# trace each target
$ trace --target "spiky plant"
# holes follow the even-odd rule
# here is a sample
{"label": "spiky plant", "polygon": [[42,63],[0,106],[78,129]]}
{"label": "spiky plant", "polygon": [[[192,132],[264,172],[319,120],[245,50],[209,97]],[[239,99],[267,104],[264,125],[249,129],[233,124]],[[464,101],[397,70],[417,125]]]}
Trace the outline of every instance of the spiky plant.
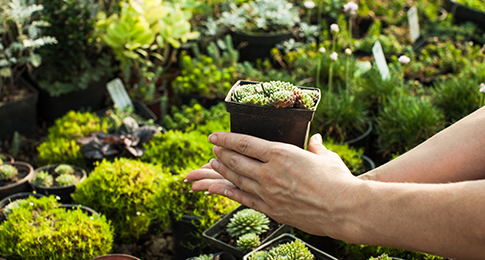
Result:
{"label": "spiky plant", "polygon": [[254,94],[245,97],[241,99],[240,103],[242,103],[258,105],[262,106],[267,105],[268,101],[268,100],[264,95],[260,94]]}
{"label": "spiky plant", "polygon": [[238,248],[245,252],[249,252],[251,251],[261,244],[260,239],[258,235],[254,233],[247,233],[249,234],[245,234],[238,238],[237,243]]}
{"label": "spiky plant", "polygon": [[220,258],[216,256],[215,258],[212,254],[206,255],[208,254],[203,254],[201,255],[200,255],[196,257],[192,258],[195,260],[217,260]]}
{"label": "spiky plant", "polygon": [[296,99],[296,97],[295,92],[287,90],[283,90],[272,93],[269,98],[269,103],[273,106],[277,108],[290,108],[294,106]]}
{"label": "spiky plant", "polygon": [[310,260],[314,259],[314,256],[301,240],[298,239],[291,242],[279,245],[268,252],[267,260]]}
{"label": "spiky plant", "polygon": [[249,85],[242,85],[235,89],[234,90],[232,94],[232,100],[236,102],[241,102],[244,97],[249,96],[258,93],[258,85],[261,86],[258,84],[247,84]]}
{"label": "spiky plant", "polygon": [[38,186],[49,187],[53,185],[53,176],[51,175],[46,171],[41,171],[37,173],[36,174],[34,178],[33,183],[33,184]]}
{"label": "spiky plant", "polygon": [[56,179],[57,185],[61,187],[66,186],[73,185],[75,184],[77,180],[75,176],[70,174],[60,174]]}
{"label": "spiky plant", "polygon": [[57,174],[61,175],[65,174],[69,174],[72,175],[75,171],[75,170],[72,166],[65,164],[59,164],[54,170]]}
{"label": "spiky plant", "polygon": [[311,109],[312,105],[313,107],[314,102],[313,98],[308,94],[304,92],[299,94],[295,103],[294,107],[298,108]]}
{"label": "spiky plant", "polygon": [[9,179],[16,175],[17,174],[17,170],[14,166],[6,164],[2,164],[1,166],[0,164],[0,179],[5,179],[3,180]]}
{"label": "spiky plant", "polygon": [[269,224],[270,220],[266,215],[253,209],[249,208],[240,211],[234,214],[230,220],[227,226],[227,232],[233,237],[239,237],[245,234],[251,233],[260,234],[266,232],[269,228]]}
{"label": "spiky plant", "polygon": [[258,251],[254,253],[249,256],[248,260],[266,260],[268,256],[268,251]]}

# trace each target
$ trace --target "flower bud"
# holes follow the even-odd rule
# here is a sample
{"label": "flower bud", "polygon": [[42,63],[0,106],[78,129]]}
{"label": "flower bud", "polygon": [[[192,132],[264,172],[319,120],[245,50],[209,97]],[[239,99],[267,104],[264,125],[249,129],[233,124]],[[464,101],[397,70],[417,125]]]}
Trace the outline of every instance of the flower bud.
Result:
{"label": "flower bud", "polygon": [[331,62],[332,61],[337,61],[338,57],[338,53],[334,52],[330,55]]}
{"label": "flower bud", "polygon": [[410,58],[404,55],[403,55],[399,57],[398,60],[401,64],[406,64],[410,62]]}
{"label": "flower bud", "polygon": [[326,49],[324,47],[320,47],[319,50],[319,52],[323,54],[326,53]]}
{"label": "flower bud", "polygon": [[481,83],[480,86],[480,90],[479,91],[483,93],[485,93],[485,83]]}
{"label": "flower bud", "polygon": [[351,1],[349,2],[343,6],[344,10],[344,12],[349,14],[350,15],[355,15],[358,8],[358,6],[355,2]]}
{"label": "flower bud", "polygon": [[345,53],[347,56],[351,56],[352,54],[352,50],[350,48],[346,48],[345,51]]}
{"label": "flower bud", "polygon": [[339,26],[336,24],[332,24],[330,27],[331,32],[334,36],[335,35],[339,32]]}
{"label": "flower bud", "polygon": [[315,3],[312,1],[306,1],[305,0],[304,5],[307,9],[313,9],[315,7]]}

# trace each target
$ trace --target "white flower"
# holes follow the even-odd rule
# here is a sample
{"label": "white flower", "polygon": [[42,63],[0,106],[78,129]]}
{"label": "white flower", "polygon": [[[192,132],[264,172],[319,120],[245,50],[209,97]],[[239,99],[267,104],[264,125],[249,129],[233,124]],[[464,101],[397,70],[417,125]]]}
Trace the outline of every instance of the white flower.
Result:
{"label": "white flower", "polygon": [[351,15],[355,15],[358,8],[358,6],[355,2],[351,1],[349,2],[343,6],[344,10],[345,13],[349,13]]}
{"label": "white flower", "polygon": [[136,215],[140,216],[142,214],[140,212],[136,212]]}
{"label": "white flower", "polygon": [[34,206],[34,203],[33,202],[29,202],[30,206]]}
{"label": "white flower", "polygon": [[320,47],[319,50],[320,53],[326,53],[326,49],[324,47]]}
{"label": "white flower", "polygon": [[399,57],[398,60],[401,64],[406,64],[410,62],[411,61],[410,58],[404,55],[403,55]]}
{"label": "white flower", "polygon": [[336,34],[339,32],[339,27],[338,25],[334,23],[334,25],[333,23],[330,27],[331,33],[335,35]]}
{"label": "white flower", "polygon": [[352,50],[350,48],[346,48],[345,51],[346,55],[349,56],[352,54]]}
{"label": "white flower", "polygon": [[315,7],[315,3],[312,1],[306,1],[305,0],[304,5],[307,9],[313,9]]}
{"label": "white flower", "polygon": [[333,61],[336,61],[338,58],[338,53],[334,52],[330,55],[330,59]]}
{"label": "white flower", "polygon": [[480,90],[479,91],[483,93],[485,93],[485,83],[481,83],[480,86]]}

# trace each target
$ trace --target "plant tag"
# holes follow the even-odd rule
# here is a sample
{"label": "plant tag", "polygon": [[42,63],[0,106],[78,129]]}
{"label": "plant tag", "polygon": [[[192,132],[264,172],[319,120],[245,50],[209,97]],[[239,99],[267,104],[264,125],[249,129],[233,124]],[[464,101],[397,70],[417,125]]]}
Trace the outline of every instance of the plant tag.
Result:
{"label": "plant tag", "polygon": [[118,108],[123,109],[127,106],[129,106],[133,108],[133,104],[127,92],[123,83],[120,78],[117,78],[107,83],[107,88],[110,96],[114,103]]}
{"label": "plant tag", "polygon": [[377,65],[379,71],[383,80],[387,80],[390,78],[390,74],[389,70],[382,47],[379,41],[377,41],[374,45],[372,49],[373,55]]}
{"label": "plant tag", "polygon": [[414,6],[410,8],[407,13],[409,26],[410,26],[410,36],[412,41],[415,42],[420,36],[420,30],[419,23],[418,14],[417,10],[415,6]]}

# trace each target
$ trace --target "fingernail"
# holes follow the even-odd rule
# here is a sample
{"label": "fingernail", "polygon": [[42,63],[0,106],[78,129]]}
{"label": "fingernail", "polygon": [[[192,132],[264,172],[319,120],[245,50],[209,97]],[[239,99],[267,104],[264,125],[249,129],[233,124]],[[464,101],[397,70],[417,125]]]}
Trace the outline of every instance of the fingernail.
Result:
{"label": "fingernail", "polygon": [[213,153],[216,154],[218,150],[218,146],[214,146],[213,149]]}
{"label": "fingernail", "polygon": [[211,134],[211,136],[210,134],[208,138],[209,142],[211,142],[213,144],[215,144],[217,141],[217,136],[213,134]]}
{"label": "fingernail", "polygon": [[186,179],[185,178],[183,182],[185,182],[185,183],[189,181]]}
{"label": "fingernail", "polygon": [[323,141],[321,134],[318,133],[314,135],[314,138],[317,142],[322,143]]}
{"label": "fingernail", "polygon": [[205,192],[203,193],[207,195],[211,193],[209,191],[205,191]]}
{"label": "fingernail", "polygon": [[189,190],[189,193],[193,193],[194,191],[193,190]]}
{"label": "fingernail", "polygon": [[219,166],[219,164],[218,160],[214,159],[211,159],[209,163],[210,163],[210,165],[213,169],[217,169]]}
{"label": "fingernail", "polygon": [[224,196],[230,198],[234,196],[232,195],[234,195],[232,191],[228,190],[225,190],[224,192]]}

